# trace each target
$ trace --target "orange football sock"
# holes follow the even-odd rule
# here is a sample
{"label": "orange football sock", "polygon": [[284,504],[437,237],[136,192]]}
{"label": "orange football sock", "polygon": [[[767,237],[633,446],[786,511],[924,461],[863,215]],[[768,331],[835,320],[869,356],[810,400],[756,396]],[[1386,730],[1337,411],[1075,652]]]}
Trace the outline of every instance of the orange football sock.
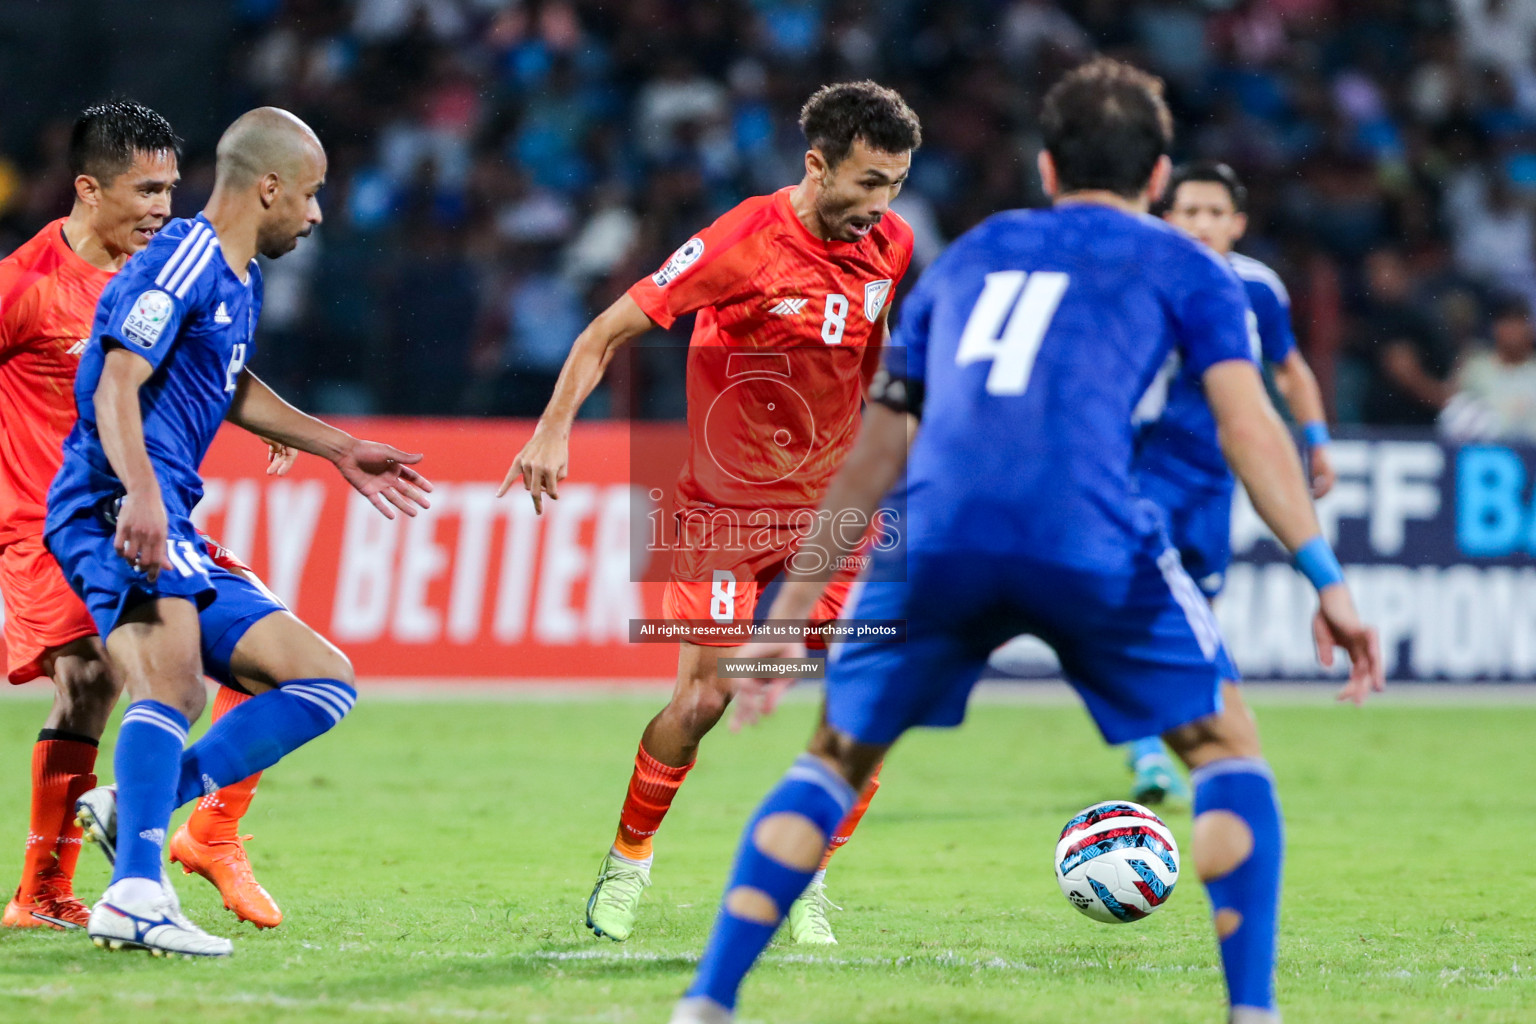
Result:
{"label": "orange football sock", "polygon": [[679,767],[671,767],[658,762],[647,753],[642,744],[637,751],[634,768],[623,807],[614,847],[621,856],[642,861],[652,855],[652,840],[679,789],[694,763]]}
{"label": "orange football sock", "polygon": [[[239,837],[240,820],[247,811],[256,790],[261,773],[257,772],[243,780],[223,787],[199,800],[187,824],[192,837],[202,843],[210,843],[236,841]],[[233,708],[250,699],[249,695],[221,686],[215,697],[211,719],[216,722]]]}
{"label": "orange football sock", "polygon": [[883,761],[876,769],[860,794],[858,801],[850,810],[836,829],[820,863],[820,870],[825,870],[833,854],[847,843],[858,826],[880,786],[879,774],[883,766]]}
{"label": "orange football sock", "polygon": [[32,766],[32,797],[29,833],[19,891],[25,895],[39,892],[43,881],[48,878],[72,879],[81,846],[81,829],[74,822],[74,806],[77,799],[98,783],[93,771],[98,750],[96,742],[82,736],[45,728],[34,747]]}

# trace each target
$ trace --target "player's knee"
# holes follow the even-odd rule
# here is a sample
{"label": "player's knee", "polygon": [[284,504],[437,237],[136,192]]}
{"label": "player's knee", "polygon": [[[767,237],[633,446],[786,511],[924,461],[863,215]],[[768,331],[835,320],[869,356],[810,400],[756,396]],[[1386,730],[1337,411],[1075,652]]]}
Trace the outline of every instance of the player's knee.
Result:
{"label": "player's knee", "polygon": [[828,836],[810,819],[801,813],[785,811],[767,815],[753,828],[752,839],[755,849],[764,856],[790,869],[801,871],[813,871],[820,862],[828,842]]}
{"label": "player's knee", "polygon": [[172,698],[162,701],[180,710],[189,723],[198,721],[206,707],[207,701],[206,689],[200,677],[195,685],[184,689]]}
{"label": "player's knee", "polygon": [[303,658],[290,666],[285,674],[289,681],[296,679],[318,679],[335,680],[351,688],[355,687],[355,672],[350,659],[341,651],[327,641],[323,641],[312,650],[306,652]]}
{"label": "player's knee", "polygon": [[701,683],[682,688],[673,698],[672,709],[686,733],[695,737],[702,737],[719,721],[728,706],[729,698],[722,687]]}
{"label": "player's knee", "polygon": [[62,657],[54,663],[52,677],[58,691],[61,704],[82,714],[108,714],[118,698],[121,686],[106,657]]}
{"label": "player's knee", "polygon": [[[888,748],[861,744],[824,722],[817,729],[808,748],[808,752],[835,765],[837,771],[853,789],[863,791],[875,774]],[[878,787],[878,780],[873,784]]]}
{"label": "player's knee", "polygon": [[1199,814],[1194,821],[1192,842],[1197,873],[1202,880],[1208,882],[1226,877],[1249,860],[1254,850],[1254,835],[1248,823],[1231,811],[1216,809]]}
{"label": "player's knee", "polygon": [[1173,752],[1191,769],[1218,760],[1233,758],[1259,758],[1263,757],[1256,721],[1250,709],[1240,699],[1229,703],[1221,712],[1164,734],[1163,738]]}
{"label": "player's knee", "polygon": [[326,659],[327,665],[323,677],[336,680],[350,687],[355,689],[356,682],[354,668],[349,658],[338,649],[332,647]]}
{"label": "player's knee", "polygon": [[767,925],[776,925],[780,918],[778,907],[767,893],[754,887],[746,886],[738,886],[727,892],[724,904],[726,912],[739,919]]}

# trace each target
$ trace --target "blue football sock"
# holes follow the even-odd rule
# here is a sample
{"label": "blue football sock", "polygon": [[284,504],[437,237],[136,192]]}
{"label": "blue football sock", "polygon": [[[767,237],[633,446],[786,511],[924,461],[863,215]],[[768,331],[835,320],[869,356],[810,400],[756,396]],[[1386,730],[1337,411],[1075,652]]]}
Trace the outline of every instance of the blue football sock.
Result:
{"label": "blue football sock", "polygon": [[758,809],[746,827],[726,890],[727,899],[738,888],[756,889],[769,896],[779,915],[773,925],[737,917],[722,906],[687,996],[707,998],[729,1009],[734,1008],[739,987],[761,951],[766,947],[792,902],[801,895],[814,873],[820,857],[810,857],[810,866],[803,870],[791,868],[758,850],[753,839],[758,823],[770,815],[789,812],[805,816],[829,839],[857,799],[857,792],[815,756],[802,755]]}
{"label": "blue football sock", "polygon": [[1153,736],[1134,741],[1127,745],[1127,757],[1132,768],[1136,768],[1144,758],[1153,757],[1165,757],[1166,755],[1162,740],[1159,736]]}
{"label": "blue football sock", "polygon": [[332,728],[354,705],[357,693],[353,687],[335,679],[305,679],[292,681],[235,706],[214,723],[199,741],[187,749],[182,757],[176,796],[177,807],[274,765],[282,757]]}
{"label": "blue football sock", "polygon": [[[1226,811],[1240,818],[1252,833],[1252,853],[1230,873],[1205,883],[1216,915],[1221,954],[1232,1006],[1272,1011],[1275,1007],[1274,981],[1277,920],[1284,842],[1282,817],[1269,765],[1260,759],[1232,758],[1206,764],[1193,772],[1195,818],[1210,811]],[[1224,939],[1219,934],[1224,920],[1237,925]]]}
{"label": "blue football sock", "polygon": [[124,715],[115,750],[114,764],[117,792],[117,843],[112,882],[128,878],[150,879],[159,885],[163,844],[175,801],[177,775],[189,724],[182,712],[158,701],[142,700],[131,703]]}

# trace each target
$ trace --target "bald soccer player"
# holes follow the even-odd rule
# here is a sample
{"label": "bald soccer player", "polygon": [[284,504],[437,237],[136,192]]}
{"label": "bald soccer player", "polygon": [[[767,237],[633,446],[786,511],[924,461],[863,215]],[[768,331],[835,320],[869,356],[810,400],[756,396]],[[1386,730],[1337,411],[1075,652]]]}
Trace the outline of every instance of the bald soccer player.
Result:
{"label": "bald soccer player", "polygon": [[[129,699],[115,753],[116,786],[92,789],[77,804],[79,823],[114,863],[112,883],[92,910],[86,930],[99,947],[151,950],[158,955],[228,956],[233,946],[188,921],[159,870],[165,833],[173,809],[266,767],[337,724],[355,703],[352,668],[344,655],[261,587],[209,560],[189,517],[203,490],[198,468],[222,420],[331,461],[344,478],[389,518],[427,506],[428,482],[409,465],[422,458],[381,443],[359,440],[288,405],[246,369],[263,295],[256,254],[278,259],[322,220],[317,198],[328,166],[321,142],[301,120],[276,108],[259,108],[237,119],[218,142],[216,186],[204,211],[192,220],[174,219],[105,288],[75,382],[78,422],[64,445],[64,462],[49,493],[45,538],[71,586],[88,607]],[[225,685],[256,695],[218,720],[197,744],[185,747],[187,731],[204,709],[204,671]]]}
{"label": "bald soccer player", "polygon": [[[69,216],[51,222],[0,263],[0,594],[5,604],[6,675],[13,685],[46,678],[54,684],[54,700],[33,750],[31,811],[22,878],[0,921],[0,927],[85,928],[90,909],[73,894],[73,877],[82,837],[74,818],[77,798],[96,786],[95,765],[98,743],[120,692],[90,614],[65,580],[43,542],[46,494],[62,460],[62,446],[77,417],[71,388],[102,290],[133,254],[145,247],[170,216],[172,192],[178,179],[178,140],[169,122],[153,110],[126,100],[89,107],[74,123],[68,149],[76,196]],[[281,910],[254,878],[238,828],[257,786],[255,775],[206,797],[170,843],[171,857],[216,884],[227,907],[262,928],[281,923]],[[210,540],[209,554],[235,572],[250,572],[240,560]],[[213,718],[247,698],[224,688],[214,704]],[[296,452],[275,449],[267,472],[284,474]]]}

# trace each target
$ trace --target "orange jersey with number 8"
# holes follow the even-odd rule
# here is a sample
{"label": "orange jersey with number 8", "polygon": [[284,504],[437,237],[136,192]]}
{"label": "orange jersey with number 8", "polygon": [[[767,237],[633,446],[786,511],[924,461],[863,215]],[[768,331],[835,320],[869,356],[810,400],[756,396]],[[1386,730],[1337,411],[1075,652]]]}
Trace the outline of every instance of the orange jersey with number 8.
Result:
{"label": "orange jersey with number 8", "polygon": [[794,214],[787,189],[746,200],[680,247],[657,272],[632,286],[628,293],[658,325],[669,328],[680,315],[698,312],[690,344],[687,374],[689,452],[677,485],[678,508],[785,509],[815,508],[857,434],[863,390],[878,361],[888,303],[912,259],[913,233],[898,215],[888,212],[870,234],[857,242],[824,241],[811,234]]}

